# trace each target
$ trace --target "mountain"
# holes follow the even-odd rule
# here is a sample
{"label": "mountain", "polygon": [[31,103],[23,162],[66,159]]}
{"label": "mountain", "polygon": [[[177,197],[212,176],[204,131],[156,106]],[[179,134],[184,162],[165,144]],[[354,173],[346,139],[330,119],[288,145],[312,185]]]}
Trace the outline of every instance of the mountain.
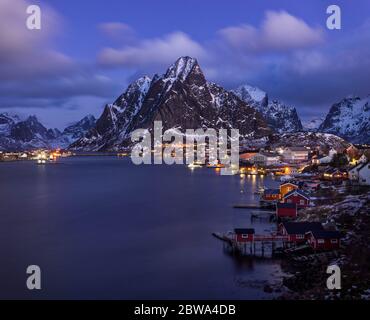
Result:
{"label": "mountain", "polygon": [[322,149],[327,150],[334,149],[338,151],[342,152],[351,145],[344,139],[332,134],[327,133],[313,132],[296,132],[294,133],[274,134],[269,137],[268,145],[273,147],[286,146],[304,146],[312,148],[320,147]]}
{"label": "mountain", "polygon": [[256,87],[255,87],[245,84],[232,91],[244,101],[250,105],[251,106],[259,110],[262,110],[267,107],[268,103],[268,97],[267,93]]}
{"label": "mountain", "polygon": [[12,127],[13,126],[17,123],[21,121],[21,117],[15,114],[6,113],[2,113],[1,115],[0,113],[0,136],[4,136],[9,135]]}
{"label": "mountain", "polygon": [[96,118],[92,115],[87,115],[82,119],[66,127],[61,135],[66,141],[65,146],[65,147],[84,136],[87,132],[95,126],[96,122]]}
{"label": "mountain", "polygon": [[326,118],[321,117],[320,118],[316,118],[306,121],[303,123],[303,127],[305,131],[317,131],[324,120]]}
{"label": "mountain", "polygon": [[329,111],[325,119],[318,129],[319,131],[334,134],[344,138],[353,143],[370,143],[370,95],[362,99],[360,97],[350,96],[345,98],[332,106]]}
{"label": "mountain", "polygon": [[154,121],[162,121],[164,130],[175,128],[182,130],[204,128],[226,129],[231,128],[239,129],[241,135],[245,137],[258,137],[268,135],[270,130],[260,113],[233,93],[213,83],[207,81],[196,59],[188,57],[181,57],[162,75],[155,75],[152,79],[146,76],[139,79],[131,84],[123,94],[112,104],[106,105],[102,114],[92,129],[82,138],[71,145],[69,149],[80,150],[119,150],[130,145],[130,134],[135,130],[140,128],[152,130]]}
{"label": "mountain", "polygon": [[55,130],[46,129],[38,120],[36,116],[31,116],[23,120],[18,116],[16,115],[9,116],[9,113],[0,114],[0,149],[10,151],[31,149],[38,148],[46,148],[49,146],[48,141],[55,138],[55,137],[59,133]]}
{"label": "mountain", "polygon": [[2,113],[0,116],[0,150],[12,151],[27,150],[39,148],[65,148],[73,142],[82,136],[95,125],[96,119],[92,116],[88,116],[68,127],[62,133],[57,129],[48,129],[40,123],[36,116],[30,116],[25,119],[23,119],[17,115],[11,115],[8,113]]}
{"label": "mountain", "polygon": [[258,88],[248,85],[243,85],[232,91],[244,101],[261,113],[271,129],[278,133],[303,131],[303,127],[296,110],[294,107],[288,106],[277,100],[269,101],[267,93]]}

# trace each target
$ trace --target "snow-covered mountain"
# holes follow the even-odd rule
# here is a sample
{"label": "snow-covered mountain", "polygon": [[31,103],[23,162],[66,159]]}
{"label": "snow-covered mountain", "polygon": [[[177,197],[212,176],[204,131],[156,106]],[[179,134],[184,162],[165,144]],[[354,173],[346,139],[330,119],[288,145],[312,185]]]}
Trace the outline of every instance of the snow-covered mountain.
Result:
{"label": "snow-covered mountain", "polygon": [[245,84],[241,86],[240,86],[236,89],[232,91],[244,101],[253,107],[259,110],[262,110],[267,107],[268,103],[268,97],[267,93],[256,87],[251,86],[246,84]]}
{"label": "snow-covered mountain", "polygon": [[303,123],[303,127],[305,131],[309,131],[313,132],[317,131],[324,120],[325,118],[323,117],[319,117],[321,118],[316,118],[306,121]]}
{"label": "snow-covered mountain", "polygon": [[291,132],[297,132],[303,130],[302,124],[300,119],[295,108],[291,106],[288,106],[277,100],[269,101],[267,93],[258,88],[248,85],[243,85],[232,91],[237,95],[244,101],[253,107],[261,113],[271,128],[273,130],[278,133]]}
{"label": "snow-covered mountain", "polygon": [[297,132],[293,133],[275,134],[269,137],[268,145],[273,147],[284,146],[304,146],[308,147],[315,148],[319,147],[327,150],[332,149],[342,152],[350,145],[346,140],[335,135],[327,133],[313,132]]}
{"label": "snow-covered mountain", "polygon": [[328,114],[318,130],[321,132],[325,132],[334,134],[344,138],[353,143],[370,143],[370,95],[365,98],[350,96],[345,98],[332,106]]}
{"label": "snow-covered mountain", "polygon": [[36,116],[30,116],[24,119],[17,115],[11,115],[8,113],[2,113],[0,116],[0,150],[12,151],[33,149],[38,148],[65,148],[82,136],[95,125],[95,118],[92,116],[88,116],[76,123],[66,128],[63,133],[56,129],[48,129],[40,123]]}
{"label": "snow-covered mountain", "polygon": [[9,135],[12,127],[13,126],[17,123],[21,121],[21,117],[20,116],[15,114],[11,114],[6,112],[7,113],[4,113],[0,114],[0,136],[4,136]]}
{"label": "snow-covered mountain", "polygon": [[162,121],[164,130],[177,128],[181,130],[203,128],[237,128],[243,136],[257,137],[266,135],[271,132],[261,114],[233,93],[213,83],[207,81],[196,59],[189,57],[181,57],[162,75],[155,75],[152,79],[148,77],[143,77],[132,83],[122,95],[112,104],[106,106],[101,116],[97,121],[96,126],[83,137],[71,145],[70,149],[81,150],[117,150],[130,145],[130,134],[136,129],[142,128],[151,130],[155,121]]}
{"label": "snow-covered mountain", "polygon": [[92,115],[88,115],[82,119],[81,120],[71,124],[65,128],[62,134],[63,138],[67,140],[68,141],[66,146],[67,146],[85,135],[89,130],[95,126],[96,122],[96,118]]}

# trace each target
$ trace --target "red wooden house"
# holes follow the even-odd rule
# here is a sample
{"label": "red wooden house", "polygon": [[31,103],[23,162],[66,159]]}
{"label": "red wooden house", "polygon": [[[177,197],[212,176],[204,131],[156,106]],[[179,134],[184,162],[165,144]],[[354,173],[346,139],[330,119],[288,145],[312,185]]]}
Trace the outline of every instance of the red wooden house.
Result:
{"label": "red wooden house", "polygon": [[276,205],[276,216],[279,218],[285,218],[287,217],[292,218],[296,218],[297,216],[297,205],[294,203],[284,203],[278,202]]}
{"label": "red wooden house", "polygon": [[323,230],[323,225],[319,222],[282,222],[284,223],[280,223],[278,230],[279,234],[285,236],[289,236],[289,241],[298,243],[302,243],[306,242],[308,238],[308,234],[307,233],[313,230]]}
{"label": "red wooden house", "polygon": [[283,198],[283,202],[286,203],[295,203],[299,209],[300,208],[306,207],[310,205],[310,197],[304,192],[302,190],[296,189],[297,190],[293,190],[285,195]]}
{"label": "red wooden house", "polygon": [[317,230],[311,230],[306,234],[307,240],[311,247],[315,250],[319,250],[321,251],[338,249],[340,245],[341,233],[337,231]]}
{"label": "red wooden house", "polygon": [[239,229],[234,229],[235,239],[238,242],[248,242],[253,241],[255,230],[252,228],[237,228]]}
{"label": "red wooden house", "polygon": [[280,200],[280,190],[278,189],[266,189],[263,194],[262,196],[262,200],[267,201],[276,201]]}

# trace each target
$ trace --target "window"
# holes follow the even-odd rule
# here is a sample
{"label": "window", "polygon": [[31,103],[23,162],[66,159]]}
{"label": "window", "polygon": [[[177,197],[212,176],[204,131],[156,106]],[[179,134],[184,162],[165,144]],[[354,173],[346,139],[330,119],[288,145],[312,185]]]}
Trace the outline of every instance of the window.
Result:
{"label": "window", "polygon": [[300,205],[304,205],[305,203],[306,202],[302,199],[301,201],[300,199]]}
{"label": "window", "polygon": [[318,241],[318,244],[324,244],[325,243],[324,239],[318,239],[317,243]]}
{"label": "window", "polygon": [[297,236],[296,234],[296,239],[304,239],[304,236],[300,234],[298,234]]}
{"label": "window", "polygon": [[292,203],[292,201],[293,200],[289,199],[288,198],[287,203]]}
{"label": "window", "polygon": [[336,239],[331,239],[331,243],[333,244],[337,244],[338,242],[338,240]]}
{"label": "window", "polygon": [[242,238],[248,238],[248,234],[242,234]]}

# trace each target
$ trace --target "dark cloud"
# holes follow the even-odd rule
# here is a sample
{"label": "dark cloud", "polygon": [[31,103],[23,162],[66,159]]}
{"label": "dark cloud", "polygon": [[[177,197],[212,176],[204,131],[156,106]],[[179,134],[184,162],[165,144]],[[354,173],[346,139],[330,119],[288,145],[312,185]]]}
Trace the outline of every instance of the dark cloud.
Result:
{"label": "dark cloud", "polygon": [[45,4],[41,6],[42,23],[41,30],[29,30],[26,26],[26,8],[32,2],[24,0],[0,0],[0,108],[26,106],[36,100],[39,106],[58,104],[58,99],[65,99],[78,96],[87,96],[106,97],[111,95],[118,90],[113,82],[107,76],[103,76],[96,67],[79,63],[56,49],[55,44],[59,33],[63,28],[62,19],[55,11]]}
{"label": "dark cloud", "polygon": [[[260,24],[254,26],[249,24],[229,26],[215,32],[215,36],[208,41],[199,42],[186,33],[177,31],[153,38],[140,39],[129,25],[119,22],[108,22],[100,24],[98,28],[106,38],[114,43],[108,45],[97,53],[97,61],[90,64],[78,62],[57,49],[56,40],[62,29],[62,19],[56,12],[46,5],[42,6],[44,19],[41,31],[31,31],[25,28],[25,7],[31,3],[27,0],[0,0],[0,106],[9,108],[68,109],[71,113],[89,109],[85,107],[91,100],[95,108],[98,102],[111,101],[124,89],[122,79],[132,80],[144,74],[161,73],[180,56],[189,55],[197,58],[208,79],[219,83],[230,89],[244,83],[257,86],[268,92],[271,97],[280,99],[289,104],[296,106],[301,115],[311,117],[327,110],[331,104],[349,94],[366,95],[370,93],[370,46],[370,24],[368,23],[358,30],[352,30],[351,35],[343,31],[330,31],[320,29],[285,11],[267,11]],[[105,76],[114,70],[116,74],[112,77]]]}

